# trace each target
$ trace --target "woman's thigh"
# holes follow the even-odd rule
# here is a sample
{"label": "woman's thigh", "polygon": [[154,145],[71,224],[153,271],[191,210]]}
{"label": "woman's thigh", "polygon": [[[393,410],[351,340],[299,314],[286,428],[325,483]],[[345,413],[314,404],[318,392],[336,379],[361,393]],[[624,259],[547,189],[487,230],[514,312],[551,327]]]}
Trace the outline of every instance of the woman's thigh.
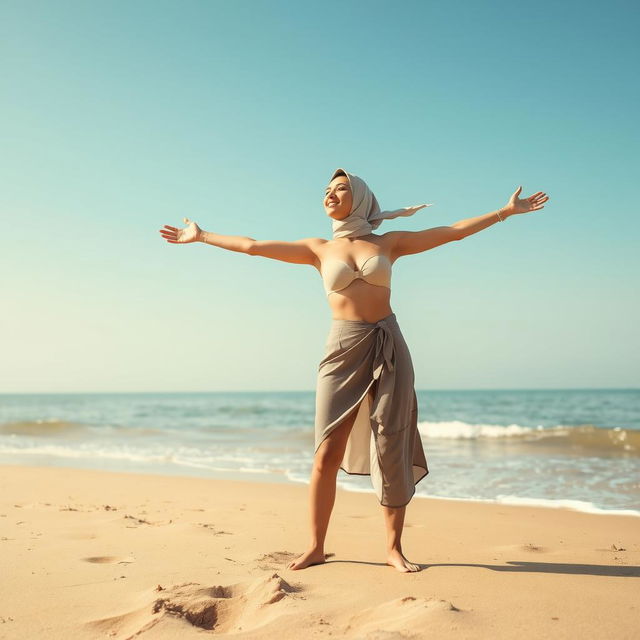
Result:
{"label": "woman's thigh", "polygon": [[[342,461],[350,433],[361,405],[366,398],[365,396],[343,420],[338,426],[336,426],[320,445],[315,455],[315,460],[316,464],[335,466],[337,468]],[[370,404],[373,400],[374,391],[372,385],[368,393]]]}

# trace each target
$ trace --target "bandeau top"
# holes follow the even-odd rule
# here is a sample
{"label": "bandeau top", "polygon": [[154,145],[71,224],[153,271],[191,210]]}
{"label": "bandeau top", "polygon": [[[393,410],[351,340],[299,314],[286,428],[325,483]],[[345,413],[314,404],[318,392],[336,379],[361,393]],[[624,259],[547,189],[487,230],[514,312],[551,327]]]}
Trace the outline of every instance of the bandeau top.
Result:
{"label": "bandeau top", "polygon": [[323,279],[325,291],[327,295],[348,287],[354,279],[360,277],[370,284],[390,288],[392,263],[385,255],[372,255],[364,261],[361,268],[355,270],[349,265],[341,260],[331,258],[323,261],[321,274]]}

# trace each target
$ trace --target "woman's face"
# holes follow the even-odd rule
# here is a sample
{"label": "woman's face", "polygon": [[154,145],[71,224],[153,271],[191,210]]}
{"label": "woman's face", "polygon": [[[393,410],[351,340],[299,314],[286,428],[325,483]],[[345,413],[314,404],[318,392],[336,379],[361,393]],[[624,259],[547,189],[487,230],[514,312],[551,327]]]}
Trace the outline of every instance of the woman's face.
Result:
{"label": "woman's face", "polygon": [[352,194],[348,178],[341,175],[333,179],[330,183],[325,192],[324,205],[327,215],[337,220],[341,220],[345,218],[350,214],[353,202],[352,198]]}

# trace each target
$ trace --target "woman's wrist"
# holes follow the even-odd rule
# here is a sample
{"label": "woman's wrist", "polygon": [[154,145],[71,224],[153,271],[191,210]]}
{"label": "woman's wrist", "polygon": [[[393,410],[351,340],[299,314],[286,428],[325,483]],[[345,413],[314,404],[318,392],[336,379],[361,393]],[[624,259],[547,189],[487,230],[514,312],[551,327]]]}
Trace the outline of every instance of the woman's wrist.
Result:
{"label": "woman's wrist", "polygon": [[513,214],[513,212],[511,208],[507,205],[506,205],[497,210],[496,213],[498,220],[503,222],[504,221]]}
{"label": "woman's wrist", "polygon": [[196,236],[196,242],[201,242],[206,244],[206,231],[199,229]]}

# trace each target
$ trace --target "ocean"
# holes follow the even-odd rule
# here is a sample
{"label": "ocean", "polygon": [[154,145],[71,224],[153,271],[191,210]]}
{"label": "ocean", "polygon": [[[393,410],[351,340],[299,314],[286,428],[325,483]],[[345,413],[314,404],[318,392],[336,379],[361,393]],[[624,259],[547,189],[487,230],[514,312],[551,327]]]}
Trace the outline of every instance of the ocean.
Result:
{"label": "ocean", "polygon": [[[430,472],[416,487],[416,498],[424,497],[563,507],[594,513],[640,515],[640,389],[582,389],[578,390],[417,390],[419,427]],[[73,467],[104,470],[279,482],[308,483],[313,459],[314,391],[273,392],[25,394],[0,394],[0,464]],[[377,505],[369,476],[350,476],[340,469],[337,485],[347,490],[370,492]]]}

